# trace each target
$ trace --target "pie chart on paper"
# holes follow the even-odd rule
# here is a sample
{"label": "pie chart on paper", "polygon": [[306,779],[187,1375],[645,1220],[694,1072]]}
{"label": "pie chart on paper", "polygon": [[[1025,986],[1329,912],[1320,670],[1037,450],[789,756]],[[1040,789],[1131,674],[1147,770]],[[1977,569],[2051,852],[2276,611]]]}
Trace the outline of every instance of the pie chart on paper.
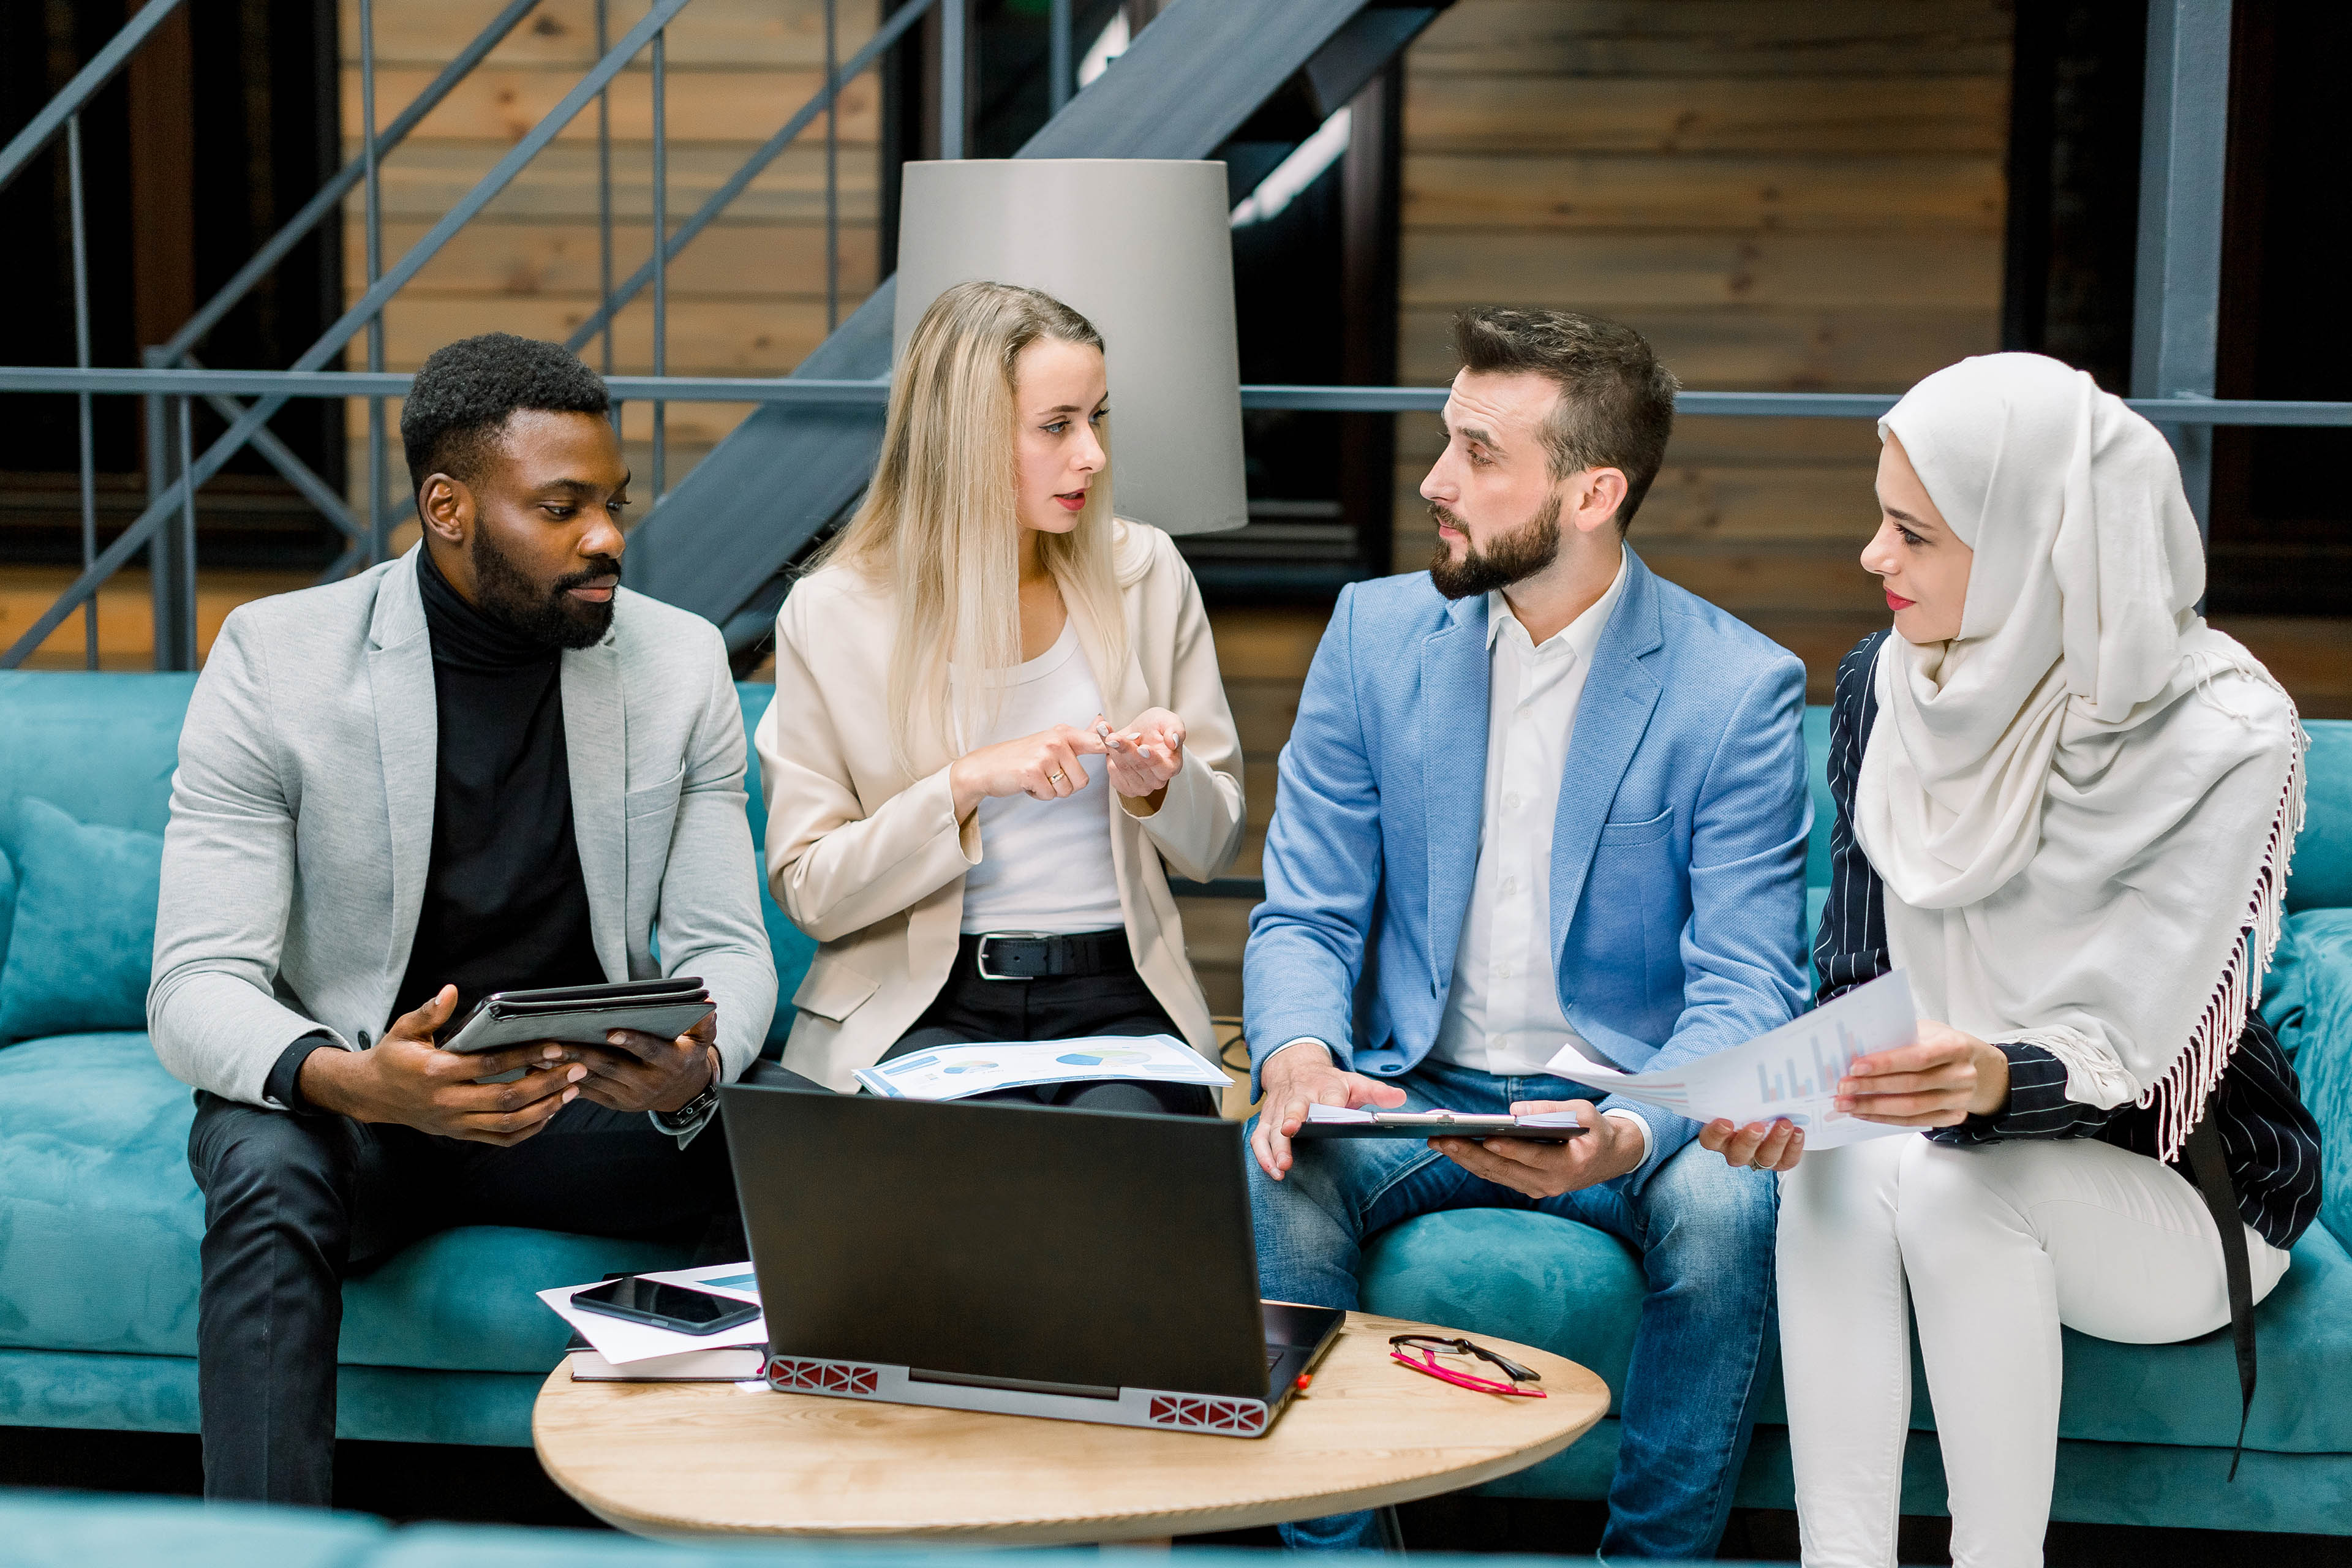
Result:
{"label": "pie chart on paper", "polygon": [[1149,1052],[1135,1049],[1094,1047],[1061,1055],[1055,1059],[1061,1064],[1081,1067],[1116,1066],[1150,1061]]}

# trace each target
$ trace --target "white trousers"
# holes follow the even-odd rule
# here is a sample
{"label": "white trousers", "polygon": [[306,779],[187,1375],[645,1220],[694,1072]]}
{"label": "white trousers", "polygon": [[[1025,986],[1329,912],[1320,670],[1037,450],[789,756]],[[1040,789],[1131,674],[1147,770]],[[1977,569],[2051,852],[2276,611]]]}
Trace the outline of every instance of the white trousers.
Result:
{"label": "white trousers", "polygon": [[[1807,1155],[1783,1180],[1778,1237],[1779,1305],[1803,1563],[1810,1568],[1880,1568],[1895,1563],[1902,1458],[1911,1415],[1909,1310],[1915,1313],[1948,1487],[1952,1562],[1960,1568],[2040,1565],[2053,1489],[2062,1380],[2060,1326],[2124,1343],[2167,1343],[2208,1332],[2229,1321],[2225,1273],[2218,1230],[2195,1187],[2159,1162],[2093,1139],[1949,1147],[1906,1135]],[[2287,1268],[2290,1258],[2248,1229],[2254,1297],[2261,1300]]]}

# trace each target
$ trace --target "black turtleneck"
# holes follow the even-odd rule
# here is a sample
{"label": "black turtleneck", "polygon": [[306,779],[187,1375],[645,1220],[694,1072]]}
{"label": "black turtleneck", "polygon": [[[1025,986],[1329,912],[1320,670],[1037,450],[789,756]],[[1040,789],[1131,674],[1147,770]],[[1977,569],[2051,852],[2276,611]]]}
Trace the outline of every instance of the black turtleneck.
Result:
{"label": "black turtleneck", "polygon": [[421,549],[416,570],[432,649],[438,735],[431,860],[408,967],[394,1004],[393,1017],[420,1005],[446,983],[458,987],[457,1018],[489,991],[596,983],[604,979],[593,942],[588,901],[574,836],[557,649],[526,638],[465,601]]}
{"label": "black turtleneck", "polygon": [[[418,550],[416,569],[432,653],[437,725],[436,782],[430,862],[410,960],[390,1016],[414,1010],[446,983],[459,988],[454,1023],[489,991],[599,983],[605,978],[593,943],[589,907],[573,831],[560,676],[561,651],[526,638],[467,604],[434,565],[429,550]],[[290,1044],[267,1078],[265,1096],[297,1113],[314,1111],[298,1087],[299,1068],[310,1051],[331,1042],[322,1032]]]}

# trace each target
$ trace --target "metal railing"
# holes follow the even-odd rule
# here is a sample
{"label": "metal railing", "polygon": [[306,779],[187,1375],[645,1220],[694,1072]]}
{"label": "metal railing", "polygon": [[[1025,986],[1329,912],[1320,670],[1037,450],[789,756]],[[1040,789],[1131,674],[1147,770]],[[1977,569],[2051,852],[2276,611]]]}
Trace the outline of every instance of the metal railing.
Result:
{"label": "metal railing", "polygon": [[[625,402],[652,403],[654,504],[667,491],[667,411],[669,402],[876,404],[887,398],[886,382],[667,376],[668,266],[821,114],[825,117],[825,288],[828,327],[840,321],[838,94],[938,7],[941,157],[963,154],[967,0],[904,0],[847,61],[837,58],[837,0],[825,0],[824,85],[673,231],[667,222],[667,29],[690,0],[657,0],[616,42],[608,37],[608,0],[594,0],[596,63],[423,237],[387,268],[383,260],[382,163],[513,30],[539,0],[512,0],[381,131],[375,122],[373,0],[359,0],[362,147],[166,343],[145,350],[143,369],[91,367],[79,112],[182,1],[151,0],[0,153],[0,187],[61,134],[65,137],[73,256],[76,366],[0,368],[0,393],[74,395],[80,408],[80,574],[0,658],[0,668],[18,666],[77,609],[84,611],[85,663],[97,667],[96,590],[143,547],[153,569],[157,668],[194,668],[195,492],[240,450],[252,445],[346,540],[327,578],[387,554],[391,527],[385,399],[404,395],[411,378],[383,370],[386,303],[589,105],[597,104],[599,305],[566,342],[576,353],[598,338],[617,429]],[[2210,356],[2178,370],[2181,353],[2210,338],[2217,273],[2206,267],[2180,284],[2168,269],[2171,232],[2196,229],[2205,248],[2219,213],[2218,170],[2170,150],[2151,161],[2142,184],[2164,198],[2142,236],[2158,265],[2144,276],[2142,337],[2157,342],[2148,392],[2169,386],[2173,395],[2129,400],[2181,442],[2203,517],[2200,433],[2215,426],[2352,426],[2352,403],[2212,400]],[[361,297],[283,372],[202,367],[194,347],[356,188],[363,203],[364,288]],[[2212,30],[2191,13],[2228,0],[2159,0],[2151,9],[2148,115],[2165,132],[2150,147],[2192,149],[2216,137],[2213,84],[2226,79],[2227,51],[2177,43]],[[646,261],[614,284],[610,83],[642,53],[651,53],[653,244]],[[293,398],[355,398],[369,405],[366,500],[358,514],[266,426]],[[145,398],[149,498],[138,518],[101,552],[97,541],[92,400],[103,395]],[[1696,416],[1876,417],[1895,401],[1884,395],[1684,392],[1677,408]],[[1253,385],[1242,388],[1244,407],[1368,413],[1437,410],[1445,388]],[[614,375],[614,317],[651,289],[654,375]],[[1058,114],[1074,90],[1073,0],[1050,0],[1049,101]],[[192,410],[200,398],[228,427],[200,453],[194,449]],[[364,330],[367,370],[325,368]]]}
{"label": "metal railing", "polygon": [[[651,286],[654,377],[615,377],[614,427],[628,397],[653,403],[652,489],[656,505],[667,488],[667,404],[710,400],[708,393],[668,377],[668,264],[821,114],[824,116],[825,306],[829,331],[840,319],[839,93],[936,7],[941,11],[942,156],[961,156],[966,0],[906,0],[846,62],[838,58],[838,0],[824,0],[824,83],[674,232],[667,222],[667,29],[690,0],[659,0],[615,42],[609,38],[609,0],[594,0],[596,60],[576,84],[395,263],[384,266],[381,163],[520,24],[539,0],[509,0],[388,125],[377,126],[374,0],[358,0],[362,148],[166,342],[142,350],[142,370],[91,368],[80,112],[183,2],[151,0],[0,152],[0,188],[62,134],[66,140],[73,265],[77,371],[100,378],[69,388],[80,400],[81,573],[0,659],[0,668],[16,667],[78,608],[85,612],[85,665],[97,668],[96,589],[145,548],[153,579],[158,668],[195,666],[194,493],[239,451],[252,446],[346,541],[322,582],[386,556],[392,527],[385,398],[401,395],[407,377],[384,375],[384,306],[593,100],[596,106],[600,304],[566,344],[576,353],[600,334],[603,368],[614,370],[614,318]],[[284,373],[216,372],[202,367],[194,351],[208,333],[357,189],[362,202],[364,291]],[[610,82],[642,53],[651,56],[653,254],[627,280],[614,287]],[[292,397],[364,397],[368,405],[365,499],[358,513],[267,426]],[[103,552],[98,548],[92,396],[117,392],[145,399],[147,506]],[[226,434],[194,452],[192,402],[199,398],[227,424]],[[362,331],[367,371],[354,374],[324,369]],[[1069,58],[1068,5],[1055,0],[1054,59]],[[11,371],[8,390],[61,390],[40,382],[47,370]]]}

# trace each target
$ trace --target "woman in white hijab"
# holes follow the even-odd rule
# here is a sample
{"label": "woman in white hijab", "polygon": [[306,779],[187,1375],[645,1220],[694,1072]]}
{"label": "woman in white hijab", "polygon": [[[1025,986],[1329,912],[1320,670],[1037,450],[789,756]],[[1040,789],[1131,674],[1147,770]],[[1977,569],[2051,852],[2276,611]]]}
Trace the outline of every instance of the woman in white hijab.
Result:
{"label": "woman in white hijab", "polygon": [[2255,658],[2200,617],[2202,545],[2169,448],[2156,429],[2081,373],[2038,355],[1972,358],[1925,379],[1881,422],[1880,528],[1861,560],[1883,580],[1895,619],[1842,664],[1832,720],[1833,884],[1816,949],[1822,999],[1901,966],[1923,1016],[1916,1045],[1859,1059],[1842,1087],[1842,1110],[1926,1135],[1883,1138],[1806,1157],[1786,1125],[1706,1131],[1730,1157],[1785,1170],[1779,1251],[1780,1319],[1803,1557],[1807,1564],[1893,1564],[1911,1389],[1906,1306],[1915,1311],[1948,1485],[1956,1564],[2038,1564],[2052,1495],[2062,1375],[2060,1327],[2128,1342],[2172,1342],[2239,1321],[2242,1390],[2251,1394],[2251,1306],[2274,1286],[2317,1205],[2318,1142],[2284,1057],[2253,1010],[2274,941],[2301,798],[2302,737],[2292,703]]}

